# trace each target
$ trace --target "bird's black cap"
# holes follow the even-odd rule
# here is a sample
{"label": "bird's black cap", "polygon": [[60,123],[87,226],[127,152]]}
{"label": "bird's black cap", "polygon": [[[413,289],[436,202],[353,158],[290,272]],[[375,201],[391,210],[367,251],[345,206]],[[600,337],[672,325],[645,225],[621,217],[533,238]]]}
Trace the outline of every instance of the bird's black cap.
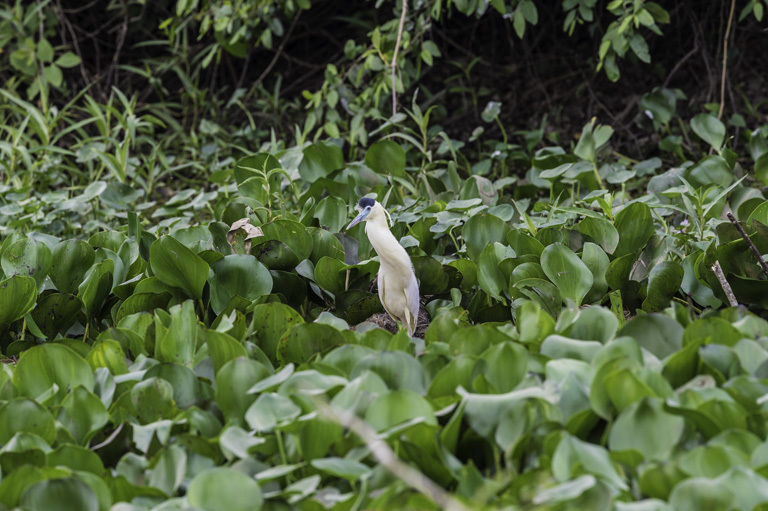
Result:
{"label": "bird's black cap", "polygon": [[367,207],[373,207],[376,201],[372,198],[364,197],[363,196],[358,203],[358,207],[361,211]]}

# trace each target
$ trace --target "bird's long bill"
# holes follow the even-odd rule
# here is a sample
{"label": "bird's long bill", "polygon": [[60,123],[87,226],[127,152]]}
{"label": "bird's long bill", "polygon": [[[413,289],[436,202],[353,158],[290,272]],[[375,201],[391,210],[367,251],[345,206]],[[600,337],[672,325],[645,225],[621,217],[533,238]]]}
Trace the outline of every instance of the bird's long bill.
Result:
{"label": "bird's long bill", "polygon": [[362,211],[361,211],[354,220],[350,223],[346,229],[347,230],[348,230],[356,225],[362,221],[366,218],[370,211],[370,209],[366,209]]}

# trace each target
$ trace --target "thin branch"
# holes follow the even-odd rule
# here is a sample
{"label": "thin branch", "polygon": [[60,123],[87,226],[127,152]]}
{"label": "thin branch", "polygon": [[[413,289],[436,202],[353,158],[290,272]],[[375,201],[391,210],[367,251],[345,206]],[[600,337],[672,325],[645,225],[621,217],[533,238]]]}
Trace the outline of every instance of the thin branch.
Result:
{"label": "thin branch", "polygon": [[469,511],[469,508],[453,497],[444,489],[425,475],[399,459],[390,447],[367,423],[348,411],[334,408],[320,401],[316,401],[319,414],[327,419],[339,424],[350,430],[362,440],[370,450],[375,459],[393,474],[414,489],[433,500],[443,511]]}
{"label": "thin branch", "polygon": [[721,86],[720,105],[718,115],[718,119],[721,119],[724,109],[725,93],[725,89],[727,69],[727,61],[728,43],[730,35],[735,7],[735,0],[731,0],[730,11],[725,34],[723,44],[723,55],[721,77]]}
{"label": "thin branch", "polygon": [[273,58],[269,64],[253,84],[246,95],[244,102],[247,102],[255,92],[258,86],[266,77],[278,61],[282,53],[285,46],[290,38],[294,28],[300,16],[302,11],[298,10],[291,23],[287,32]]}
{"label": "thin branch", "polygon": [[121,423],[112,433],[109,437],[102,442],[90,448],[93,451],[100,449],[110,444],[119,434],[123,428],[125,423]]}
{"label": "thin branch", "polygon": [[728,212],[727,215],[728,218],[737,230],[759,263],[762,268],[763,272],[768,276],[768,265],[762,256],[760,252],[731,212]]}
{"label": "thin branch", "polygon": [[722,288],[728,299],[729,303],[732,307],[736,307],[739,305],[737,300],[729,284],[726,279],[719,262],[717,260],[711,268],[715,273],[720,283]]}
{"label": "thin branch", "polygon": [[397,112],[396,74],[398,53],[401,43],[402,35],[404,27],[404,24],[407,12],[407,0],[402,0],[402,8],[398,31],[391,67],[392,85],[392,115],[394,116]]}

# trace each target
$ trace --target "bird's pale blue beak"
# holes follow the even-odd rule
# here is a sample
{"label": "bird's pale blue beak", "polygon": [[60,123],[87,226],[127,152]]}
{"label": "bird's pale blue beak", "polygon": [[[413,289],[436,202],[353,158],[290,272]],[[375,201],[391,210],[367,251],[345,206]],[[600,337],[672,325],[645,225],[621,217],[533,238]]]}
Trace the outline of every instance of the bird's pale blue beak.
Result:
{"label": "bird's pale blue beak", "polygon": [[370,208],[365,208],[367,209],[362,210],[356,217],[348,226],[346,230],[348,230],[356,225],[362,221],[367,217],[370,212]]}

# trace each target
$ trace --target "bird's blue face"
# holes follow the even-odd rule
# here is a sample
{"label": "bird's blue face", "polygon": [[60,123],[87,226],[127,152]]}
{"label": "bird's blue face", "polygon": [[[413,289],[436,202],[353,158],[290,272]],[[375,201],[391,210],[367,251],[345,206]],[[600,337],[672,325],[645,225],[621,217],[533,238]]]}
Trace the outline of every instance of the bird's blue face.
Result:
{"label": "bird's blue face", "polygon": [[360,212],[354,220],[348,225],[347,230],[353,227],[362,221],[366,219],[369,214],[375,203],[375,200],[370,198],[362,198],[358,203],[357,208]]}

